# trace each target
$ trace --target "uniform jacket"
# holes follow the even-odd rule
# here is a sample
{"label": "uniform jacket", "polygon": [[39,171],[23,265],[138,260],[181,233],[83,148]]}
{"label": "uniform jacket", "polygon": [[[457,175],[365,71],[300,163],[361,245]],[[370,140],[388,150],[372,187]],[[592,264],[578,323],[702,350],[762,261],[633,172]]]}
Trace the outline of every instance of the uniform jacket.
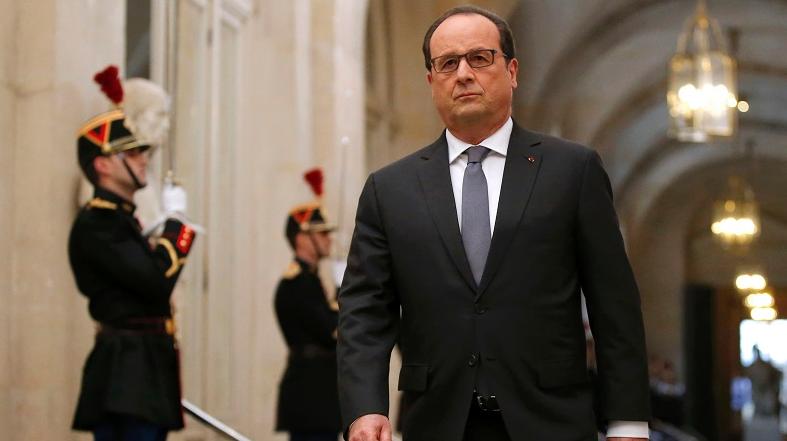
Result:
{"label": "uniform jacket", "polygon": [[585,341],[581,312],[580,290],[584,291],[596,345],[602,420],[645,421],[649,420],[646,354],[638,290],[626,256],[613,204],[610,185],[597,153],[583,146],[521,129],[515,124],[510,138],[495,225],[484,274],[476,287],[462,244],[451,183],[445,134],[427,147],[370,175],[360,197],[347,269],[339,297],[340,306],[338,356],[339,384],[344,428],[361,415],[388,412],[387,384],[390,350],[398,340],[403,357],[398,386],[409,406],[402,432],[406,441],[461,441],[474,389],[479,383],[497,396],[507,430],[514,441],[579,441],[596,439],[592,388],[586,368]]}
{"label": "uniform jacket", "polygon": [[288,346],[289,354],[286,369],[280,384],[277,411],[277,430],[297,432],[324,431],[340,432],[340,425],[336,368],[336,342],[334,335],[337,324],[337,312],[329,306],[321,281],[315,271],[305,262],[296,259],[278,285],[275,296],[275,308],[278,322]]}
{"label": "uniform jacket", "polygon": [[133,215],[135,206],[110,192],[97,187],[94,198],[79,213],[72,227],[68,245],[70,261],[79,290],[88,298],[90,315],[106,332],[97,332],[94,346],[84,366],[82,384],[72,428],[91,431],[109,412],[132,415],[171,429],[183,428],[178,353],[173,334],[163,329],[156,332],[137,329],[149,321],[171,318],[170,297],[194,237],[193,231],[176,220],[168,219],[162,236],[152,245],[141,234],[139,225]]}

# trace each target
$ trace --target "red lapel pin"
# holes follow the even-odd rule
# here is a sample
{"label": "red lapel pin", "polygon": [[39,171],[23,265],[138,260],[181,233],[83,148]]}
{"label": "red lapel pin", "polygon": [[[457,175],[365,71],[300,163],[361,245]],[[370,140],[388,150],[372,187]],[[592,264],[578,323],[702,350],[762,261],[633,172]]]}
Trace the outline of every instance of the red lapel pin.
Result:
{"label": "red lapel pin", "polygon": [[536,162],[536,158],[533,156],[528,156],[527,158],[530,163],[534,163]]}

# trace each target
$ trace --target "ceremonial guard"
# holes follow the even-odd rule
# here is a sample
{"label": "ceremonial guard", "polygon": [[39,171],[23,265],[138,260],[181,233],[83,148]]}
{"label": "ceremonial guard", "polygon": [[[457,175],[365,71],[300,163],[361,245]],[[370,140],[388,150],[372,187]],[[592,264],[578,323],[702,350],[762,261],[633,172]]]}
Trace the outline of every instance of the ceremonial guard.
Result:
{"label": "ceremonial guard", "polygon": [[279,324],[289,349],[289,353],[286,370],[280,384],[277,412],[277,430],[290,432],[290,441],[336,441],[340,429],[336,361],[336,344],[337,306],[335,301],[329,301],[318,274],[318,263],[329,254],[331,241],[330,233],[335,227],[326,221],[320,201],[323,179],[321,170],[316,169],[306,173],[305,178],[317,196],[318,201],[298,206],[291,210],[286,222],[285,235],[295,255],[278,286],[275,295],[275,308]]}
{"label": "ceremonial guard", "polygon": [[117,108],[90,119],[80,130],[77,145],[80,168],[95,188],[94,197],[81,209],[72,227],[68,247],[71,266],[79,289],[89,300],[89,312],[97,326],[94,346],[84,366],[81,388],[73,425],[73,429],[93,431],[96,441],[158,441],[166,439],[168,431],[183,428],[179,368],[179,358],[170,302],[171,295],[195,238],[195,231],[177,218],[185,212],[186,196],[182,188],[170,185],[164,187],[164,212],[169,214],[159,235],[152,237],[143,236],[141,226],[135,217],[134,193],[147,184],[146,169],[152,142],[140,125],[161,127],[161,124],[134,124],[123,110],[123,89],[114,66],[94,77]]}

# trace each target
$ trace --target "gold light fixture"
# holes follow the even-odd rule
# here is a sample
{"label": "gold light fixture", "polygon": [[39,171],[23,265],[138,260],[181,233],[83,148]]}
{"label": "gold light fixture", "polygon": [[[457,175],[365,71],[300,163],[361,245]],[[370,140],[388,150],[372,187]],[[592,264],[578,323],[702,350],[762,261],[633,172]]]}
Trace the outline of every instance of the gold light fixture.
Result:
{"label": "gold light fixture", "polygon": [[745,273],[737,276],[735,282],[737,289],[743,291],[758,291],[763,290],[767,286],[767,282],[764,276],[758,273]]}
{"label": "gold light fixture", "polygon": [[755,308],[772,308],[775,304],[775,300],[772,294],[768,292],[756,292],[747,295],[744,302],[747,307],[752,309]]}
{"label": "gold light fixture", "polygon": [[750,244],[760,234],[760,222],[758,209],[753,190],[739,177],[733,177],[729,178],[727,194],[715,203],[711,231],[725,246],[744,245]]}
{"label": "gold light fixture", "polygon": [[708,17],[705,0],[699,0],[695,15],[687,21],[679,38],[676,53],[669,62],[669,81],[667,97],[670,120],[669,134],[682,142],[705,142],[712,136],[733,136],[737,122],[737,93],[736,62],[727,52],[725,43],[717,22]]}
{"label": "gold light fixture", "polygon": [[735,285],[742,297],[744,306],[748,308],[750,317],[754,320],[763,321],[770,321],[778,318],[778,313],[776,306],[775,298],[769,289],[767,290],[767,281],[760,271],[754,271],[751,267],[747,270],[739,273],[735,280]]}
{"label": "gold light fixture", "polygon": [[750,317],[754,320],[759,321],[771,321],[776,319],[778,315],[777,311],[772,307],[763,307],[759,308],[755,308],[751,309],[750,313]]}

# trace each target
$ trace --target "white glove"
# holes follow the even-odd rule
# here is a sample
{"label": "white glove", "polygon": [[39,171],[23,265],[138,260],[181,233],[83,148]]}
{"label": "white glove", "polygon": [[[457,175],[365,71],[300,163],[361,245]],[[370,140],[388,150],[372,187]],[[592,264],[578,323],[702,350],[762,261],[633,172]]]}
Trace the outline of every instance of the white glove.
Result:
{"label": "white glove", "polygon": [[334,258],[331,262],[331,269],[332,277],[336,287],[341,287],[342,282],[343,278],[347,265],[346,259]]}
{"label": "white glove", "polygon": [[161,202],[163,214],[154,222],[148,225],[142,233],[146,236],[152,235],[166,222],[168,218],[174,218],[182,222],[201,234],[205,234],[205,228],[200,225],[193,222],[186,216],[187,204],[187,195],[185,189],[181,186],[173,183],[172,179],[169,176],[164,182],[161,195]]}
{"label": "white glove", "polygon": [[166,215],[172,215],[177,213],[181,214],[185,214],[187,209],[187,195],[185,189],[178,185],[167,182],[164,185],[162,191],[162,209]]}

